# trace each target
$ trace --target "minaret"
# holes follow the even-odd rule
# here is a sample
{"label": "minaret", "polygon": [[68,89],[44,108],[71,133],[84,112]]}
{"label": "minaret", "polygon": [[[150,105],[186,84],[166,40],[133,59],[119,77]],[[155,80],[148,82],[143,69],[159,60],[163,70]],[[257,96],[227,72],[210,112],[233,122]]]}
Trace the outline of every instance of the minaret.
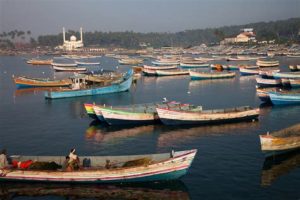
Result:
{"label": "minaret", "polygon": [[63,26],[63,41],[65,44],[65,28]]}
{"label": "minaret", "polygon": [[83,38],[82,27],[80,29],[80,41],[83,42]]}

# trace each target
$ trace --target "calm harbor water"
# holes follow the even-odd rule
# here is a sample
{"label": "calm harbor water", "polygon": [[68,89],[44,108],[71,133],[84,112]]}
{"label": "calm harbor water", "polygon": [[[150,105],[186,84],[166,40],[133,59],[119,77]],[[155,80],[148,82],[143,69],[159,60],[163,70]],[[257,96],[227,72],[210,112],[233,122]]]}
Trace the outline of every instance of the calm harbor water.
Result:
{"label": "calm harbor water", "polygon": [[[169,183],[140,184],[125,186],[89,186],[90,194],[85,190],[85,186],[74,186],[54,185],[53,188],[64,188],[64,196],[51,191],[48,185],[21,185],[4,183],[0,185],[0,190],[7,191],[13,190],[16,195],[22,190],[21,195],[10,196],[6,199],[63,199],[76,196],[80,199],[97,199],[93,194],[106,192],[107,197],[101,196],[102,199],[191,199],[300,199],[300,164],[299,153],[293,154],[279,162],[265,162],[264,156],[261,152],[258,135],[270,131],[281,129],[300,122],[300,106],[273,107],[269,105],[261,105],[261,101],[256,97],[255,82],[255,77],[238,77],[224,80],[190,81],[189,76],[173,77],[143,77],[136,82],[128,92],[87,97],[52,100],[45,100],[43,91],[30,89],[17,90],[12,80],[12,76],[26,75],[33,77],[61,77],[67,74],[55,73],[47,66],[33,66],[27,65],[22,57],[0,57],[0,148],[6,148],[9,154],[42,155],[67,155],[70,148],[76,148],[79,155],[118,155],[156,153],[174,150],[198,149],[198,153],[187,175],[182,180]],[[204,109],[232,107],[247,105],[254,107],[261,107],[261,115],[259,121],[242,123],[197,127],[168,127],[161,125],[154,125],[134,127],[107,127],[87,117],[82,103],[89,102],[111,105],[124,105],[160,101],[165,98],[182,102],[202,105]],[[101,66],[105,69],[116,69],[117,60],[109,58],[101,57]],[[31,197],[27,192],[39,187],[46,190],[41,197]],[[283,66],[294,63],[300,63],[300,59],[294,59],[278,58]],[[117,70],[126,70],[127,66],[119,66]],[[72,192],[68,193],[71,186]]]}

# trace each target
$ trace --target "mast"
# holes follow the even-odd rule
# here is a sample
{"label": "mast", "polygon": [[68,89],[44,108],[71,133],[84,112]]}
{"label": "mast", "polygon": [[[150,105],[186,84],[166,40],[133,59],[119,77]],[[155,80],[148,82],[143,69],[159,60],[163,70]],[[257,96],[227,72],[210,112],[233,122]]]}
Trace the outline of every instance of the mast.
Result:
{"label": "mast", "polygon": [[83,36],[82,27],[80,27],[80,41],[83,42]]}
{"label": "mast", "polygon": [[65,28],[63,26],[63,41],[65,44]]}

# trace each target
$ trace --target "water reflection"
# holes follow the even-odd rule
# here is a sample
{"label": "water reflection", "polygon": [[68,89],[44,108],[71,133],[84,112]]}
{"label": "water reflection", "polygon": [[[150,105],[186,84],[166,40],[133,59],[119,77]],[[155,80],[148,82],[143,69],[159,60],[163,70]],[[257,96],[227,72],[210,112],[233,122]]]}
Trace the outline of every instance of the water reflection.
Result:
{"label": "water reflection", "polygon": [[188,128],[176,128],[166,131],[165,131],[159,135],[158,142],[157,144],[159,148],[164,148],[162,147],[170,146],[174,147],[176,145],[180,144],[189,140],[193,140],[198,137],[202,136],[215,135],[219,135],[236,133],[240,134],[249,132],[249,129],[258,129],[259,127],[259,122],[255,121],[256,122],[246,122],[230,124],[218,125],[204,126]]}
{"label": "water reflection", "polygon": [[214,84],[225,84],[232,83],[236,80],[233,78],[229,78],[227,79],[215,79],[199,80],[191,80],[189,83],[189,87],[190,91],[192,89],[198,89],[200,87],[206,87],[207,85]]}
{"label": "water reflection", "polygon": [[6,200],[10,200],[17,199],[20,197],[44,197],[46,199],[53,199],[53,197],[59,197],[76,200],[77,199],[89,198],[106,199],[164,199],[168,200],[171,199],[186,200],[190,199],[189,194],[186,187],[183,182],[179,181],[174,181],[170,182],[147,183],[131,184],[124,184],[120,185],[116,184],[112,185],[98,185],[94,184],[90,185],[76,184],[71,185],[69,184],[45,184],[39,183],[35,184],[21,183],[10,183],[0,184],[0,199]]}
{"label": "water reflection", "polygon": [[266,158],[264,162],[261,177],[261,185],[264,186],[269,186],[278,178],[300,167],[300,150],[296,150],[296,151],[281,155],[277,156],[271,157]]}
{"label": "water reflection", "polygon": [[85,137],[87,141],[92,141],[98,143],[115,142],[120,140],[124,138],[132,137],[143,134],[152,133],[154,129],[154,125],[140,126],[134,127],[125,127],[107,126],[109,125],[102,123],[101,125],[98,121],[94,120],[87,129],[85,133]]}

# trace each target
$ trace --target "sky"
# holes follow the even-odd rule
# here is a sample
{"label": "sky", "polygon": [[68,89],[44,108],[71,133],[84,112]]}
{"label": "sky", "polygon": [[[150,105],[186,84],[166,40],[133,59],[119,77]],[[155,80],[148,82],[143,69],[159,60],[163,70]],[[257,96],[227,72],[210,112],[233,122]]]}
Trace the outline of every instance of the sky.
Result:
{"label": "sky", "polygon": [[73,30],[79,30],[82,26],[84,31],[123,31],[146,32],[174,32],[193,29],[212,28],[228,25],[240,25],[255,22],[280,20],[295,17],[300,17],[300,0],[0,0],[0,32],[13,30],[17,29],[26,31],[31,30],[33,36],[49,34],[56,34],[62,31],[62,27]]}

